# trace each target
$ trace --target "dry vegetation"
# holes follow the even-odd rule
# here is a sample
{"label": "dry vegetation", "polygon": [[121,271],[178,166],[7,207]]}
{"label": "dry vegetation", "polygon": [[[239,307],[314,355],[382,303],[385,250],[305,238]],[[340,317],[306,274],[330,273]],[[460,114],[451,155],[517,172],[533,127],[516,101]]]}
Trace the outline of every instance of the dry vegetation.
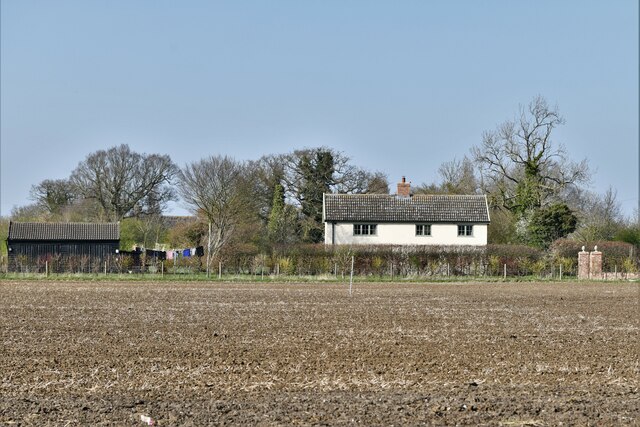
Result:
{"label": "dry vegetation", "polygon": [[634,425],[640,422],[638,339],[639,287],[637,283],[359,284],[350,298],[345,285],[327,284],[80,283],[19,281],[0,283],[0,425],[83,424],[141,425],[141,415],[149,416],[159,425],[251,424],[472,425],[536,426],[564,424],[579,425]]}

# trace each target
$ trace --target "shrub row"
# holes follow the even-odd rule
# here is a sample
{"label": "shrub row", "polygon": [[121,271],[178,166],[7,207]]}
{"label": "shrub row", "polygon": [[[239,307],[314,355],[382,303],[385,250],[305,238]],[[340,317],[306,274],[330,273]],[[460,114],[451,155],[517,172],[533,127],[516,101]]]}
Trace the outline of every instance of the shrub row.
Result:
{"label": "shrub row", "polygon": [[[597,250],[603,253],[603,271],[611,272],[616,271],[623,271],[630,272],[631,266],[638,266],[638,253],[635,247],[631,244],[625,242],[611,241],[603,241],[592,247],[585,247],[585,251],[593,251],[597,245]],[[573,263],[577,265],[577,255],[582,249],[582,245],[578,242],[567,239],[559,239],[554,242],[550,248],[551,254],[558,258],[566,258],[571,259]]]}
{"label": "shrub row", "polygon": [[[507,276],[556,275],[561,267],[564,275],[575,275],[577,270],[577,254],[581,248],[574,242],[566,240],[556,241],[549,251],[518,245],[489,245],[485,247],[405,246],[347,246],[329,247],[322,245],[298,245],[268,253],[262,252],[253,245],[239,245],[227,248],[211,265],[212,274],[217,274],[220,265],[224,274],[273,274],[310,276],[319,275],[332,275],[345,276],[350,274],[352,258],[354,262],[354,274],[360,276],[398,277],[501,276],[506,272]],[[13,258],[8,266],[10,271],[30,273],[44,273],[46,268],[52,273],[102,273],[106,269],[110,273],[164,272],[170,274],[206,272],[206,257],[189,257],[161,262],[155,259],[134,258],[125,254],[97,260],[88,257],[58,256],[33,260],[22,257]],[[632,245],[619,242],[605,242],[597,247],[603,252],[603,271],[636,272],[638,264],[637,253]]]}
{"label": "shrub row", "polygon": [[[264,270],[268,274],[277,273],[291,275],[320,275],[324,274],[347,275],[351,270],[351,258],[354,258],[354,274],[369,276],[482,276],[504,274],[505,264],[509,276],[520,276],[542,273],[543,270],[551,268],[553,263],[546,260],[545,255],[541,250],[525,246],[499,245],[489,245],[485,247],[458,247],[424,246],[409,247],[379,246],[327,247],[323,245],[299,245],[285,250],[269,253],[261,253],[258,249],[246,246],[241,250],[225,251],[219,260],[222,264],[225,273],[248,273],[259,274]],[[565,268],[566,273],[570,273],[570,268]]]}

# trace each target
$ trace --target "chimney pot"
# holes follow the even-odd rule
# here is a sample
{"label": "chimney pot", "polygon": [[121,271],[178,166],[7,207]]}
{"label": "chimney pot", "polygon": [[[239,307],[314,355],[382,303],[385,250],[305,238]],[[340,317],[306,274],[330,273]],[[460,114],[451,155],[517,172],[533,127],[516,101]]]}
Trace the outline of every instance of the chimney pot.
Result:
{"label": "chimney pot", "polygon": [[405,176],[403,176],[401,182],[397,184],[397,195],[400,197],[410,197],[410,183],[406,182],[406,180]]}

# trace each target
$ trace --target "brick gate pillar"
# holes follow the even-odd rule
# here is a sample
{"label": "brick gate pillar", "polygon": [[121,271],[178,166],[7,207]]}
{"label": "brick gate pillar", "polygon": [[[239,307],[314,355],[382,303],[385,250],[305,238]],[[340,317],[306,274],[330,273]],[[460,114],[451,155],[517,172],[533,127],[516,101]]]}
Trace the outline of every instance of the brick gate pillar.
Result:
{"label": "brick gate pillar", "polygon": [[585,251],[585,247],[583,245],[582,251],[578,253],[578,279],[589,279],[590,264],[590,260],[589,253]]}
{"label": "brick gate pillar", "polygon": [[590,263],[589,267],[590,273],[590,278],[595,279],[602,279],[602,252],[597,251],[597,246],[595,246],[594,251],[590,253]]}

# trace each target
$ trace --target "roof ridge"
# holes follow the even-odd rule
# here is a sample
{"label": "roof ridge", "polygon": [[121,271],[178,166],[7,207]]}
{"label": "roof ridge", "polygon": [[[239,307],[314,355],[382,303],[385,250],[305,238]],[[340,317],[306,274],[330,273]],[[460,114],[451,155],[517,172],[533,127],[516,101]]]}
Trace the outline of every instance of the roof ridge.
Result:
{"label": "roof ridge", "polygon": [[88,222],[55,222],[33,221],[29,221],[25,222],[19,221],[10,221],[11,224],[39,225],[97,225],[99,226],[104,225],[116,225],[121,223],[119,222],[96,223]]}
{"label": "roof ridge", "polygon": [[482,197],[485,195],[473,194],[446,194],[430,193],[428,194],[424,193],[420,193],[418,194],[414,194],[413,198],[414,197],[424,196],[439,197],[457,197],[461,198],[472,197]]}
{"label": "roof ridge", "polygon": [[330,197],[357,198],[384,198],[406,200],[410,200],[416,198],[432,198],[455,199],[455,198],[462,199],[468,199],[483,198],[487,196],[484,194],[414,194],[409,197],[399,196],[396,194],[378,194],[368,193],[358,194],[336,193],[325,193],[325,196]]}

